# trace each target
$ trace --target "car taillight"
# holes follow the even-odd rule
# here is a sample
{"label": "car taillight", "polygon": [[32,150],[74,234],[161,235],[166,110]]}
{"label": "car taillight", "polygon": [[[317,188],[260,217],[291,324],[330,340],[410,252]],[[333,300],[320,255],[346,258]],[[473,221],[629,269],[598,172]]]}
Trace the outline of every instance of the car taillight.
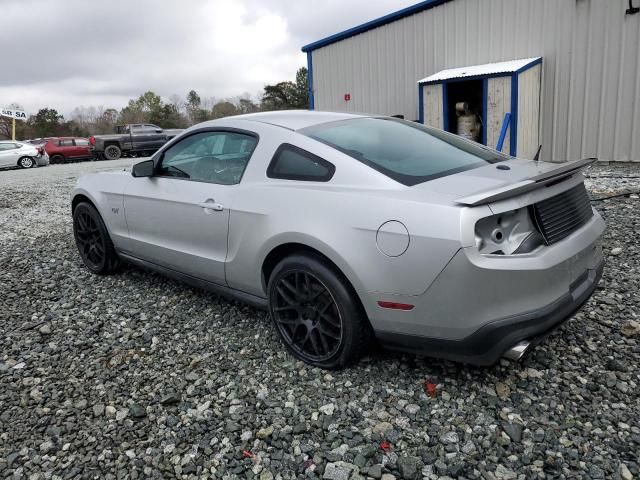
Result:
{"label": "car taillight", "polygon": [[40,155],[44,155],[44,148],[42,147],[37,147],[37,150]]}
{"label": "car taillight", "polygon": [[95,137],[91,136],[90,138],[89,136],[89,142],[91,146],[95,145]]}

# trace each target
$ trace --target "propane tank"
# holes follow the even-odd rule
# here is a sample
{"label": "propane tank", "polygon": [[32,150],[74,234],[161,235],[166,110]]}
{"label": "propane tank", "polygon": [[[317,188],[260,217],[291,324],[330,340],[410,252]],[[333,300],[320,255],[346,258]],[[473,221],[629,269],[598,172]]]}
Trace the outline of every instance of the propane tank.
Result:
{"label": "propane tank", "polygon": [[467,102],[457,102],[455,106],[457,118],[457,134],[463,137],[477,142],[479,139],[481,124],[477,115],[469,110],[469,106]]}

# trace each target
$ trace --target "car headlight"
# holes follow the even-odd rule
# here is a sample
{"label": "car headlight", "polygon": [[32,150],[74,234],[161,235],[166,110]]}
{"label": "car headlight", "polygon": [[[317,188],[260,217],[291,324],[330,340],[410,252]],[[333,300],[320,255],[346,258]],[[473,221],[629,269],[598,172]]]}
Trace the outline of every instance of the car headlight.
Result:
{"label": "car headlight", "polygon": [[519,209],[506,212],[481,219],[476,223],[475,234],[477,249],[483,254],[507,255],[528,253],[545,244],[543,238],[535,226],[527,208],[525,207]]}

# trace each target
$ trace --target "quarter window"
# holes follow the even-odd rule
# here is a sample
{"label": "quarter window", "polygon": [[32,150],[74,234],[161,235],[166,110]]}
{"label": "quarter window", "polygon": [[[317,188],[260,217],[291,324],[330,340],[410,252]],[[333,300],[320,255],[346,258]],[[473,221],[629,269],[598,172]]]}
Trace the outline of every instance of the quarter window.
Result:
{"label": "quarter window", "polygon": [[311,153],[293,145],[287,144],[283,144],[277,150],[267,170],[267,177],[272,178],[294,180],[324,182],[329,181],[332,177],[335,171],[335,166],[329,162]]}
{"label": "quarter window", "polygon": [[87,139],[75,139],[75,145],[78,146],[88,146],[89,144]]}
{"label": "quarter window", "polygon": [[244,133],[224,131],[197,133],[189,136],[168,148],[162,155],[161,163],[158,175],[226,185],[231,185],[239,183],[250,158],[257,143],[257,137]]}

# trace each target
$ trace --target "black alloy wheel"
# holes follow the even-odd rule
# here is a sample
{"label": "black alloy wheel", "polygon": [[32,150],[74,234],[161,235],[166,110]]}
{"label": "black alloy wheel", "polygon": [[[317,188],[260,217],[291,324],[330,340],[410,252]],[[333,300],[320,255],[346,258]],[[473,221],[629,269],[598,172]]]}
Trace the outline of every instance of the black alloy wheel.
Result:
{"label": "black alloy wheel", "polygon": [[371,328],[354,290],[344,276],[331,265],[318,256],[304,253],[292,255],[282,260],[274,269],[269,279],[268,289],[269,307],[272,321],[281,339],[291,354],[303,361],[314,366],[329,369],[341,368],[354,361],[362,355],[371,337]]}
{"label": "black alloy wheel", "polygon": [[73,215],[73,224],[75,241],[81,257],[88,269],[94,273],[101,274],[106,274],[111,273],[116,270],[119,265],[119,259],[111,241],[105,226],[97,210],[91,205],[87,203],[80,203],[75,209]]}
{"label": "black alloy wheel", "polygon": [[122,152],[119,146],[115,145],[109,145],[105,147],[104,152],[104,157],[108,160],[115,160],[119,159],[122,155]]}
{"label": "black alloy wheel", "polygon": [[340,312],[334,299],[327,287],[315,276],[311,272],[293,270],[279,278],[275,290],[274,319],[281,334],[299,356],[311,362],[318,362],[325,361],[335,355],[340,345],[342,338],[342,320]]}

